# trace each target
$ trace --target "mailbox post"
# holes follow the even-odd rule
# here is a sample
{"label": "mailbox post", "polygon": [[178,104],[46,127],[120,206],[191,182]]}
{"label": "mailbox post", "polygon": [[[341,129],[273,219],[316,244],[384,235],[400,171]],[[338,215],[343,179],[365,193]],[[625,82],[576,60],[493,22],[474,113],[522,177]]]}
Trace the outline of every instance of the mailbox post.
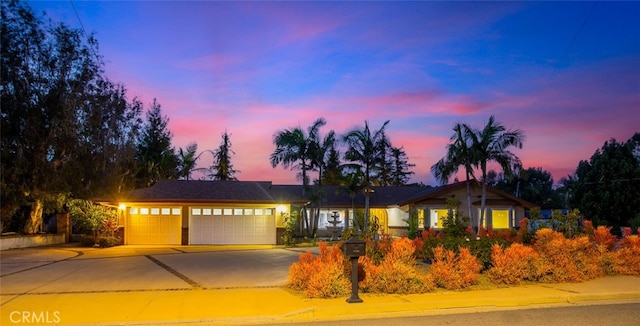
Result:
{"label": "mailbox post", "polygon": [[361,240],[354,236],[348,240],[344,242],[344,250],[345,256],[349,257],[351,264],[351,280],[352,286],[351,297],[346,300],[346,302],[351,303],[360,303],[364,301],[358,296],[358,257],[366,255],[366,245],[365,241]]}

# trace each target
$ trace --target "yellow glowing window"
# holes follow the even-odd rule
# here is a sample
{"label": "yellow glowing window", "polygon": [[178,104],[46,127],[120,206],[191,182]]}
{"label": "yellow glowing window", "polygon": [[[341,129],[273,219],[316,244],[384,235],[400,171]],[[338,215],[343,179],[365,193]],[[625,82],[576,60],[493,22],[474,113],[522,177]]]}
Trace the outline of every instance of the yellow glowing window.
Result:
{"label": "yellow glowing window", "polygon": [[423,209],[419,209],[417,212],[418,218],[418,227],[419,229],[423,229],[424,227],[424,220],[425,212]]}
{"label": "yellow glowing window", "polygon": [[495,229],[506,229],[510,227],[509,222],[510,211],[507,209],[495,209],[493,210],[492,211],[492,227]]}
{"label": "yellow glowing window", "polygon": [[430,218],[431,223],[431,227],[438,228],[443,228],[444,226],[444,222],[446,219],[448,215],[448,209],[444,208],[440,209],[431,209],[431,220]]}

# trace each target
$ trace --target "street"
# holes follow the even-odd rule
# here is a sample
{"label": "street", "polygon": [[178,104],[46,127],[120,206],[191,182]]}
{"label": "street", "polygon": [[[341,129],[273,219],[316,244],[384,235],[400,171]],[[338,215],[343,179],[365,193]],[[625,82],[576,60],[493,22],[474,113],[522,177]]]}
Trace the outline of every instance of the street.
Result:
{"label": "street", "polygon": [[437,315],[433,314],[423,316],[397,317],[374,319],[341,320],[298,323],[276,324],[290,326],[312,326],[329,324],[333,326],[357,326],[361,325],[374,326],[380,326],[401,325],[405,326],[440,325],[465,325],[484,326],[507,325],[535,326],[544,325],[580,326],[585,325],[609,325],[624,326],[638,325],[640,320],[640,303],[608,303],[600,302],[575,305],[530,308],[513,308],[506,310],[479,312],[473,309],[453,309],[445,313],[439,310]]}

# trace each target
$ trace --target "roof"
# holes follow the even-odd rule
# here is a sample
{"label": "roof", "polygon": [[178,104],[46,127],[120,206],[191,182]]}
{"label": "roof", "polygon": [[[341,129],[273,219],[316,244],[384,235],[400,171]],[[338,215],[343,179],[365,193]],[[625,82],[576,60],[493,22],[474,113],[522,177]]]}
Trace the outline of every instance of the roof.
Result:
{"label": "roof", "polygon": [[[200,180],[160,180],[151,187],[131,190],[120,200],[130,202],[179,202],[208,203],[255,203],[270,204],[287,203],[303,205],[309,201],[308,195],[313,191],[307,191],[305,196],[302,185],[275,185],[267,181],[222,181]],[[443,196],[450,192],[465,186],[465,181],[439,187],[409,186],[397,186],[373,187],[369,195],[369,201],[370,207],[384,208],[397,205],[401,206]],[[320,206],[340,207],[363,206],[365,201],[365,192],[360,191],[352,198],[348,190],[342,186],[328,185],[321,187],[324,196]],[[486,191],[495,193],[511,201],[528,208],[535,207],[535,205],[489,186]],[[318,189],[318,186],[311,186],[311,190]],[[475,186],[480,186],[476,181]]]}

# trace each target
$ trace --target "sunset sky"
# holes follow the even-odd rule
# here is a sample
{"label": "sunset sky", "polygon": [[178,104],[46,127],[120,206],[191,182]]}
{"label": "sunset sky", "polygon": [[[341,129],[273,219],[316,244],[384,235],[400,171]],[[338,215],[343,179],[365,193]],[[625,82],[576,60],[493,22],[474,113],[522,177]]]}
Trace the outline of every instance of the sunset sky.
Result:
{"label": "sunset sky", "polygon": [[[147,105],[157,98],[169,120],[175,148],[197,142],[199,151],[219,147],[222,132],[229,131],[235,156],[231,159],[240,180],[268,180],[281,184],[299,183],[295,171],[271,167],[268,157],[275,148],[272,142],[274,133],[285,128],[309,126],[319,116],[327,119],[322,135],[332,129],[341,134],[368,121],[375,130],[388,120],[387,132],[394,146],[403,146],[415,168],[412,181],[437,185],[429,169],[443,155],[455,122],[466,122],[477,128],[483,127],[490,115],[509,128],[521,128],[526,136],[523,149],[514,151],[526,167],[540,167],[551,172],[555,181],[574,172],[580,160],[586,160],[611,137],[624,142],[640,129],[640,2],[282,2],[64,1],[58,2],[34,1],[29,3],[37,14],[46,11],[49,18],[96,34],[109,79],[125,84],[130,98],[138,97]],[[212,156],[204,153],[199,161],[201,167],[212,165]]]}

